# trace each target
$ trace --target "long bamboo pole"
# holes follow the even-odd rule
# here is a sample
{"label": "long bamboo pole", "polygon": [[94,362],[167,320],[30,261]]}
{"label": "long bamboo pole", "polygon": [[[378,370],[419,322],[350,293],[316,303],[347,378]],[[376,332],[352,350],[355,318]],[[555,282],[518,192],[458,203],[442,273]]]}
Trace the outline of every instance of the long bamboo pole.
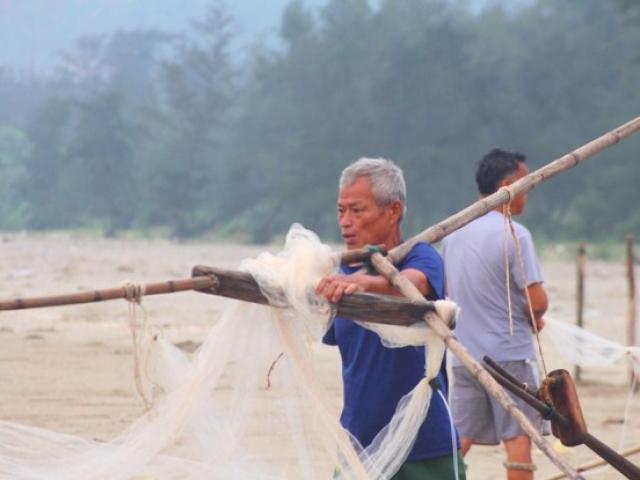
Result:
{"label": "long bamboo pole", "polygon": [[[493,194],[483,198],[444,220],[432,226],[389,251],[387,256],[392,263],[397,264],[413,247],[418,242],[435,243],[454,231],[500,206],[506,204],[514,197],[520,194],[525,193],[555,176],[580,164],[590,157],[628,137],[640,131],[640,117],[636,117],[628,122],[610,131],[565,155],[534,171],[510,185],[507,189],[501,189]],[[351,251],[350,255],[355,255],[357,251],[366,254],[366,249],[359,249],[355,251]]]}
{"label": "long bamboo pole", "polygon": [[[192,278],[140,285],[139,295],[158,295],[191,290],[266,305],[270,303],[261,291],[256,281],[249,273],[204,266],[193,267]],[[366,322],[399,325],[410,325],[422,321],[426,312],[435,310],[433,303],[417,304],[401,297],[363,293],[358,293],[345,297],[335,307],[338,316]],[[14,310],[89,303],[132,297],[130,286],[65,294],[53,296],[22,298],[0,301],[0,311]],[[288,307],[284,304],[272,306]]]}
{"label": "long bamboo pole", "polygon": [[[120,287],[98,290],[84,291],[75,293],[50,296],[11,299],[0,301],[0,311],[37,308],[99,302],[109,300],[127,298],[130,294],[128,286],[124,285]],[[207,289],[215,286],[215,279],[210,277],[198,277],[147,284],[141,286],[141,293],[146,296],[172,293],[183,291]]]}
{"label": "long bamboo pole", "polygon": [[[484,387],[507,411],[519,424],[532,440],[559,469],[572,479],[577,479],[581,478],[572,466],[562,459],[547,443],[525,415],[519,410],[511,398],[505,391],[481,365],[470,354],[466,349],[455,337],[453,333],[441,319],[433,312],[429,312],[423,317],[427,323],[445,343],[452,352],[477,379]],[[371,257],[371,262],[378,272],[384,276],[404,295],[416,303],[422,303],[427,302],[417,288],[407,278],[400,274],[394,265],[385,257],[378,253],[374,253]]]}
{"label": "long bamboo pole", "polygon": [[[598,459],[579,466],[576,468],[578,472],[585,472],[594,468],[608,464],[604,459]],[[618,453],[623,457],[628,457],[640,453],[640,446],[635,446],[635,447],[625,450]],[[566,475],[562,474],[557,474],[544,480],[560,480],[566,478]]]}

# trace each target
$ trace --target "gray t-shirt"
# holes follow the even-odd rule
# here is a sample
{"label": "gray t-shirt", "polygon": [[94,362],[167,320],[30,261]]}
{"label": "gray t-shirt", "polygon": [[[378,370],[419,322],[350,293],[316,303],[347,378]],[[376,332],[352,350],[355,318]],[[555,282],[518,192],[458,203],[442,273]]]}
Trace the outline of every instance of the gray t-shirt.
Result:
{"label": "gray t-shirt", "polygon": [[[504,216],[494,210],[443,239],[443,253],[448,291],[448,295],[461,309],[455,332],[458,338],[476,360],[480,361],[485,354],[498,361],[526,360],[536,358],[530,320],[525,311],[526,298],[522,291],[526,286],[543,281],[530,232],[523,226],[514,222],[515,231],[520,244],[526,279],[525,284],[513,240],[509,229],[505,230]],[[510,336],[504,248],[505,237],[508,242],[511,299],[512,305],[513,335]],[[453,365],[459,367],[460,363],[454,356]]]}

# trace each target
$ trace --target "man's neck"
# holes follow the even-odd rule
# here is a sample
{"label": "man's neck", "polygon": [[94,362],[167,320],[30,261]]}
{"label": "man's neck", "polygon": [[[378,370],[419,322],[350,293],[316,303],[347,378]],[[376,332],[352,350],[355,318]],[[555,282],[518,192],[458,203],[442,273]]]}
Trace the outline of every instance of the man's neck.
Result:
{"label": "man's neck", "polygon": [[401,243],[401,233],[399,229],[397,229],[391,234],[389,236],[383,243],[385,247],[389,250],[397,246]]}

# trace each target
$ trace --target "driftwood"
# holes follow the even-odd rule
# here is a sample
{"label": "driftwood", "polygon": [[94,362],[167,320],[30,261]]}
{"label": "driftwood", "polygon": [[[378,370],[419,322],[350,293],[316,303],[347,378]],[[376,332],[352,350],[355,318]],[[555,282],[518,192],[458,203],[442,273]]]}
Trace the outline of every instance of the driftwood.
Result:
{"label": "driftwood", "polygon": [[[355,293],[344,297],[335,307],[335,315],[342,317],[365,322],[407,326],[423,321],[424,315],[435,310],[432,302],[416,303],[401,297],[364,293]],[[225,270],[206,266],[197,266],[192,269],[192,274],[196,279],[205,276],[212,276],[218,280],[218,284],[212,288],[200,289],[202,292],[266,305],[270,303],[260,290],[257,282],[249,273]],[[286,308],[287,304],[273,305]]]}
{"label": "driftwood", "polygon": [[[581,478],[575,470],[551,448],[523,413],[517,407],[511,398],[505,391],[477,361],[471,356],[467,350],[455,337],[453,333],[441,319],[434,312],[430,312],[423,317],[427,323],[438,335],[452,352],[477,379],[490,394],[510,413],[532,440],[559,469],[572,479],[577,479]],[[384,276],[404,295],[417,303],[426,301],[415,285],[404,276],[400,274],[393,264],[385,257],[378,253],[374,253],[371,257],[371,262],[378,272]]]}
{"label": "driftwood", "polygon": [[[262,293],[255,279],[248,273],[203,266],[195,266],[192,272],[192,278],[142,285],[143,295],[154,295],[193,290],[197,291],[265,305],[269,303],[267,299]],[[420,304],[398,297],[365,293],[357,293],[343,298],[335,307],[335,314],[343,317],[366,322],[399,325],[410,325],[422,321],[425,314],[434,310],[433,303]],[[38,297],[0,301],[0,311],[89,303],[125,298],[130,295],[127,286],[123,287],[74,293],[54,296]],[[274,306],[287,307],[283,304]]]}
{"label": "driftwood", "polygon": [[[485,197],[446,219],[432,226],[401,244],[390,250],[387,256],[393,264],[397,264],[411,249],[417,242],[436,243],[447,235],[502,205],[507,204],[515,196],[528,192],[537,186],[561,173],[578,165],[590,157],[615,144],[627,137],[640,131],[640,116],[595,139],[567,154],[532,172],[510,185],[508,189],[501,189],[491,195]],[[350,251],[349,255],[353,255],[356,250],[366,256],[367,248]]]}

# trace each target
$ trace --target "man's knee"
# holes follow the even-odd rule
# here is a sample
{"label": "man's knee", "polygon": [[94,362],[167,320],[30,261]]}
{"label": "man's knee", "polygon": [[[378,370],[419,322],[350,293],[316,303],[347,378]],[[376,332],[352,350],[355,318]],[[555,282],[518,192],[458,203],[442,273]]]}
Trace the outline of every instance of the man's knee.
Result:
{"label": "man's knee", "polygon": [[529,437],[525,435],[520,435],[513,438],[503,441],[507,456],[508,461],[531,463],[531,441]]}

